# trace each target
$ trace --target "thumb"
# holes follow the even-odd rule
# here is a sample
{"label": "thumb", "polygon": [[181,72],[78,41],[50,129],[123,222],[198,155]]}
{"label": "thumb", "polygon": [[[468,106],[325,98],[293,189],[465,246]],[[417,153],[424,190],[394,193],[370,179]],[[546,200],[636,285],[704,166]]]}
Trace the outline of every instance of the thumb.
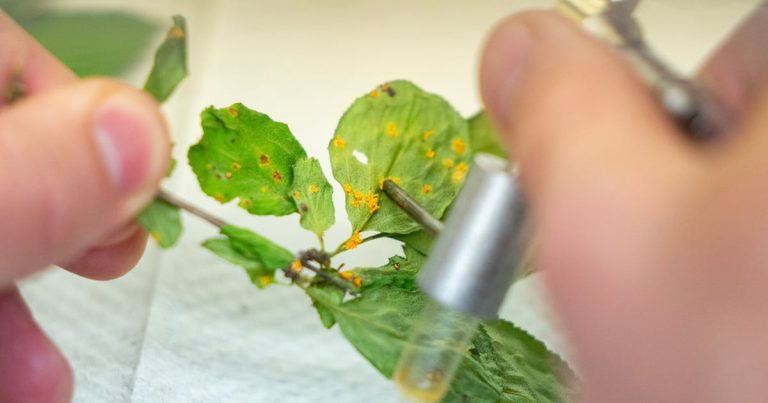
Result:
{"label": "thumb", "polygon": [[147,95],[118,83],[105,80],[86,80],[36,95],[4,109],[0,117],[0,188],[4,192],[0,202],[0,250],[0,285],[48,264],[73,258],[130,220],[152,197],[165,171],[169,154],[167,130],[156,103]]}

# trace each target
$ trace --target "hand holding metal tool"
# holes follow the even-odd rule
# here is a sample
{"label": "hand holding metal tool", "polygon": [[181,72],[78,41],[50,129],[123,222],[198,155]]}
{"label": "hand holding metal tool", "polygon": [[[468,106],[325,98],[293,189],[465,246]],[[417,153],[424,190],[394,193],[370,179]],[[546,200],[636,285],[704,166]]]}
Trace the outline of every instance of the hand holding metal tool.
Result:
{"label": "hand holding metal tool", "polygon": [[[515,170],[497,159],[479,155],[443,226],[414,203],[392,182],[385,183],[385,192],[426,228],[440,234],[419,277],[419,285],[431,299],[413,330],[411,340],[403,352],[394,378],[407,396],[422,401],[438,401],[444,395],[481,320],[494,319],[519,267],[527,253],[529,223],[525,198],[518,187]],[[609,44],[625,59],[654,93],[667,113],[685,132],[698,139],[710,139],[720,134],[727,123],[727,117],[717,101],[691,81],[673,72],[645,45],[638,25],[631,15],[639,0],[561,0],[555,7],[556,11],[581,25],[586,31]]]}

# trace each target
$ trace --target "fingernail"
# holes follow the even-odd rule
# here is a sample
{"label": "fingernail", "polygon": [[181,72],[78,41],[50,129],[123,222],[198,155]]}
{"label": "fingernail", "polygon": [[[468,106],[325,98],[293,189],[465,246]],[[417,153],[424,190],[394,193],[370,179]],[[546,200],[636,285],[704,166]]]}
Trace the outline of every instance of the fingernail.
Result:
{"label": "fingernail", "polygon": [[522,23],[508,22],[498,28],[489,39],[484,52],[481,68],[481,90],[487,110],[499,123],[504,124],[516,95],[520,89],[520,84],[526,69],[530,62],[533,46],[533,39],[529,28]]}
{"label": "fingernail", "polygon": [[132,193],[146,186],[147,182],[157,180],[158,172],[162,172],[166,160],[164,143],[165,139],[165,127],[154,110],[154,105],[137,94],[125,92],[111,96],[99,107],[95,115],[95,132],[97,145],[103,159],[106,173],[111,183],[121,193]]}

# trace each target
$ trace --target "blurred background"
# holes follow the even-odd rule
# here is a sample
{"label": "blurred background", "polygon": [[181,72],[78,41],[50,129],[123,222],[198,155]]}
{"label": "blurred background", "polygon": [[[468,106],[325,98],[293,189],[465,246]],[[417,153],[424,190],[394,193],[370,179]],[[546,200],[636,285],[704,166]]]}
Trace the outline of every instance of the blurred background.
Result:
{"label": "blurred background", "polygon": [[[325,148],[338,119],[352,100],[381,82],[403,78],[444,97],[467,117],[481,108],[477,90],[477,59],[489,29],[504,16],[523,9],[548,7],[553,3],[542,0],[321,0],[0,0],[0,7],[81,76],[109,75],[140,86],[150,67],[153,49],[161,40],[173,14],[184,14],[189,20],[190,76],[164,108],[174,135],[176,158],[183,163],[187,148],[200,137],[198,113],[208,105],[225,106],[238,101],[288,124],[311,156],[318,157],[327,173],[331,172]],[[76,378],[75,402],[219,402],[262,401],[299,402],[316,401],[357,402],[364,399],[375,402],[399,401],[392,387],[350,347],[336,329],[324,330],[304,294],[283,286],[258,292],[239,268],[228,265],[199,247],[201,241],[215,234],[214,228],[185,216],[186,231],[178,248],[162,252],[151,246],[137,269],[115,282],[102,283],[85,280],[55,268],[22,282],[22,290],[38,320],[72,363]],[[652,45],[680,71],[691,74],[757,0],[645,0],[637,11]],[[187,164],[180,163],[166,189],[235,223],[253,228],[293,250],[314,246],[314,236],[300,229],[296,217],[251,217],[233,205],[222,206],[202,194]],[[567,351],[536,275],[513,287],[503,314],[567,357]],[[347,265],[378,266],[400,250],[398,244],[384,241],[363,246],[348,257]],[[337,221],[327,236],[330,245],[344,240],[350,232],[342,207],[342,192],[336,188]]]}

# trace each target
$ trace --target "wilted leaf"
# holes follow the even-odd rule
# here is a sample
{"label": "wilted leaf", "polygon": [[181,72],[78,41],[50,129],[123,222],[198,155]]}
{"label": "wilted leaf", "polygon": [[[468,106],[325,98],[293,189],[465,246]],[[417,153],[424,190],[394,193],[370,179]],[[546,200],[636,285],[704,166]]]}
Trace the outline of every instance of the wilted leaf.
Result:
{"label": "wilted leaf", "polygon": [[470,153],[467,122],[441,97],[425,92],[408,81],[395,81],[375,89],[369,94],[357,99],[342,117],[329,146],[334,177],[342,185],[346,195],[346,207],[354,231],[372,230],[394,234],[414,232],[420,227],[381,193],[384,179],[391,179],[403,188],[432,214],[439,217],[455,197],[469,168]]}
{"label": "wilted leaf", "polygon": [[333,189],[326,178],[318,161],[313,158],[299,160],[294,167],[294,181],[291,193],[297,209],[301,217],[300,223],[302,227],[315,233],[318,237],[322,237],[323,233],[334,224],[334,208],[332,198]]}
{"label": "wilted leaf", "polygon": [[491,154],[505,159],[509,159],[509,155],[503,146],[498,132],[492,123],[485,111],[480,111],[468,120],[471,144],[473,152],[477,153],[479,152]]}
{"label": "wilted leaf", "polygon": [[239,197],[239,206],[253,214],[262,215],[286,215],[297,211],[291,192],[294,180],[293,168],[297,161],[306,158],[306,153],[285,124],[273,121],[266,115],[249,109],[238,102],[227,108],[217,109],[210,107],[201,113],[203,136],[199,143],[191,147],[188,154],[189,162],[204,192],[223,203]]}
{"label": "wilted leaf", "polygon": [[182,227],[180,213],[178,209],[162,200],[156,199],[147,207],[142,211],[138,218],[139,222],[142,226],[156,242],[161,248],[169,248],[176,244],[182,231]]}

